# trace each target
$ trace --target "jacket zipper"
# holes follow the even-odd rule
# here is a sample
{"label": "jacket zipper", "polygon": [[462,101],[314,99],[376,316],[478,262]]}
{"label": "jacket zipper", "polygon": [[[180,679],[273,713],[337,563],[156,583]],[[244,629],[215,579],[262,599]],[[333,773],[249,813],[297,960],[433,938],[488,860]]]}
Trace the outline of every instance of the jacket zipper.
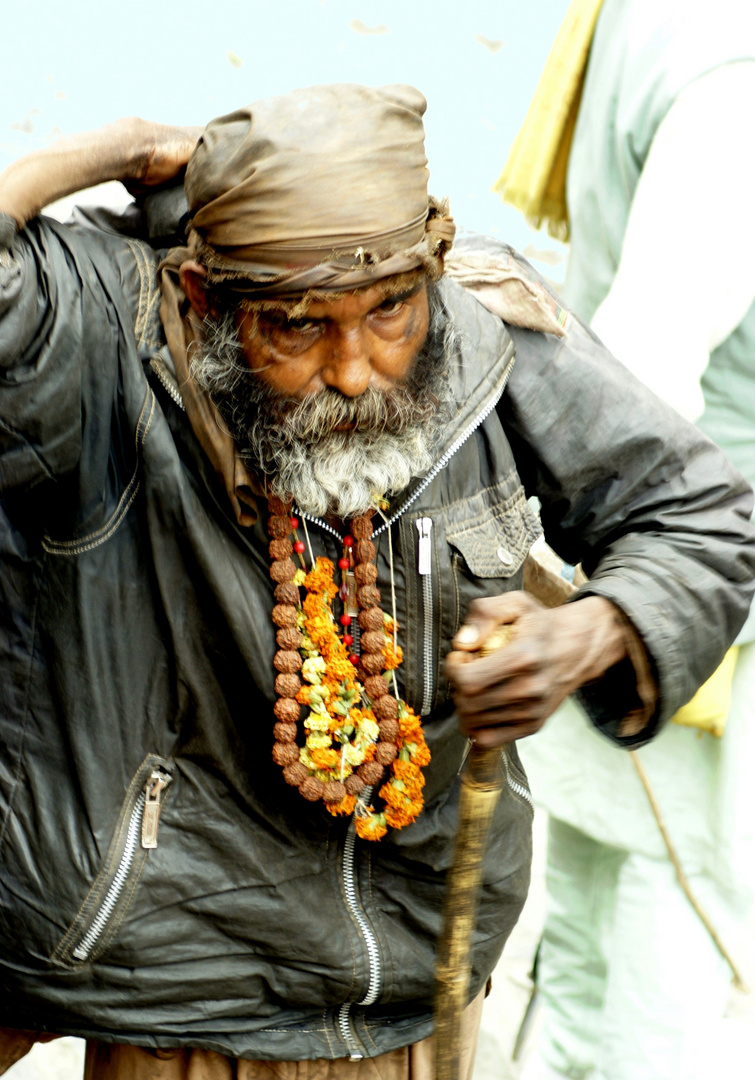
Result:
{"label": "jacket zipper", "polygon": [[[361,933],[367,950],[369,975],[367,993],[356,1005],[365,1006],[373,1004],[378,998],[382,982],[382,967],[377,939],[359,902],[355,871],[356,857],[356,833],[355,822],[353,818],[349,825],[344,845],[343,868],[343,879],[347,905]],[[363,1056],[359,1049],[350,1024],[350,1012],[352,1003],[345,1001],[338,1010],[338,1023],[351,1060],[361,1060]],[[372,794],[372,788],[365,788],[360,798],[361,803],[368,805]]]}
{"label": "jacket zipper", "polygon": [[418,551],[418,564],[417,569],[422,581],[423,607],[423,692],[421,710],[422,717],[428,715],[431,711],[433,692],[432,657],[434,611],[432,584],[432,549],[431,532],[433,523],[431,518],[423,517],[416,520],[415,524],[419,534]]}
{"label": "jacket zipper", "polygon": [[[364,998],[355,1004],[367,1007],[376,1001],[381,990],[382,972],[378,943],[359,901],[355,877],[356,843],[355,823],[353,818],[348,829],[344,847],[343,875],[347,905],[359,928],[366,946],[369,968],[368,990]],[[373,533],[374,537],[385,531],[404,514],[494,409],[503,394],[515,360],[512,355],[504,372],[499,390],[439,459],[411,496]],[[430,533],[432,519],[420,519],[429,522],[425,546],[420,554],[427,556],[429,568],[423,575],[425,684],[423,694],[423,716],[429,711],[432,693],[432,681],[428,674],[432,669],[432,589]],[[351,1060],[361,1060],[364,1056],[360,1050],[350,1022],[351,1002],[343,1002],[337,1013],[338,1025]],[[342,542],[344,536],[322,519],[301,510],[297,507],[296,512],[299,517],[309,521]],[[367,803],[371,794],[371,789],[365,789],[360,800]]]}
{"label": "jacket zipper", "polygon": [[184,412],[185,410],[185,404],[179,390],[177,381],[173,376],[159,353],[150,359],[150,366],[157,376],[161,384],[172,399]]}
{"label": "jacket zipper", "polygon": [[509,755],[508,747],[504,746],[501,751],[507,784],[511,791],[523,799],[534,808],[534,805],[531,793],[528,788],[514,777],[511,767]]}
{"label": "jacket zipper", "polygon": [[137,852],[139,839],[143,848],[152,849],[157,848],[157,833],[163,791],[171,781],[170,775],[162,769],[154,768],[150,774],[131,812],[124,849],[114,877],[89,929],[72,951],[72,955],[76,960],[86,961],[92,953],[106,930],[129,876]]}

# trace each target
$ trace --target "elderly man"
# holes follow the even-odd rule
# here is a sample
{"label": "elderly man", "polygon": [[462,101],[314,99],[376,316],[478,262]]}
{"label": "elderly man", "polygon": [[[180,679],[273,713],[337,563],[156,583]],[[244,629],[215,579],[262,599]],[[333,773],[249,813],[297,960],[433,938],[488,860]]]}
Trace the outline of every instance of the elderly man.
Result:
{"label": "elderly man", "polygon": [[[134,237],[33,217],[48,200],[103,178],[149,186],[173,176],[190,156],[194,136],[129,121],[19,162],[0,179],[0,402],[3,578],[0,956],[5,1067],[43,1031],[89,1038],[87,1077],[428,1077],[434,954],[457,817],[458,779],[470,737],[502,750],[508,780],[487,854],[475,937],[467,1045],[472,1048],[481,993],[526,897],[532,803],[512,740],[535,731],[565,696],[578,689],[597,727],[623,745],[646,741],[716,665],[746,616],[754,560],[748,488],[711,444],[631,378],[506,247],[479,242],[456,266],[496,294],[511,326],[442,274],[454,227],[445,207],[428,198],[420,93],[410,88],[318,87],[258,103],[209,124],[187,163],[188,246],[159,255]],[[549,543],[592,575],[573,605],[547,611],[521,592],[523,559],[540,528],[525,498],[537,493]],[[514,641],[481,657],[477,649],[502,622],[513,626]]]}

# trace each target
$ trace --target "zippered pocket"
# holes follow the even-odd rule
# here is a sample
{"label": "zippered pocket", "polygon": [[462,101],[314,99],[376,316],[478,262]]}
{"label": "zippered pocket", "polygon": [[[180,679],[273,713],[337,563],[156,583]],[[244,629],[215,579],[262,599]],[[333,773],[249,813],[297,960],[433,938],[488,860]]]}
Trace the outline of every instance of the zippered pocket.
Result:
{"label": "zippered pocket", "polygon": [[159,818],[166,791],[173,780],[173,766],[169,761],[156,755],[148,755],[142,763],[129,786],[103,866],[97,876],[78,913],[51,956],[52,961],[69,966],[76,966],[99,958],[110,945],[128,910],[148,852],[157,847]]}

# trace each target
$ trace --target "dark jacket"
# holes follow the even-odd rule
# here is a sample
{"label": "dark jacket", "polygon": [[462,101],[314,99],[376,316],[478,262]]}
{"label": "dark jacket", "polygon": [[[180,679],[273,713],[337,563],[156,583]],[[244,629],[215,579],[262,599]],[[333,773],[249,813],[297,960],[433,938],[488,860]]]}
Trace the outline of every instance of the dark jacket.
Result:
{"label": "dark jacket", "polygon": [[[461,330],[461,351],[451,371],[458,405],[432,473],[395,500],[391,518],[395,588],[405,659],[399,675],[404,698],[423,714],[433,760],[427,771],[426,808],[416,824],[375,844],[356,842],[352,826],[303,801],[271,761],[274,633],[264,506],[255,527],[240,528],[184,414],[165,363],[150,363],[162,345],[152,250],[133,240],[35,219],[19,237],[8,219],[0,219],[0,555],[2,559],[0,664],[0,1011],[5,1025],[159,1046],[193,1044],[242,1057],[295,1059],[383,1053],[429,1034],[434,950],[455,829],[459,771],[464,753],[441,662],[472,598],[521,587],[521,563],[538,530],[524,493],[539,495],[547,537],[560,553],[594,573],[589,589],[619,603],[644,639],[660,683],[658,723],[677,709],[714,667],[746,615],[753,562],[749,491],[712,444],[646,393],[576,321],[565,339],[506,327],[455,285],[443,285],[444,303]],[[524,902],[529,877],[531,801],[514,747],[505,752],[508,779],[485,865],[485,884],[474,942],[473,994],[487,979]],[[593,717],[611,736],[633,700],[630,666],[619,665],[591,691]],[[424,580],[417,574],[417,519],[432,519],[432,574]],[[314,553],[338,557],[338,538],[310,523]],[[378,535],[379,586],[389,596],[388,529]],[[156,848],[141,845],[156,819],[154,800],[161,801]]]}

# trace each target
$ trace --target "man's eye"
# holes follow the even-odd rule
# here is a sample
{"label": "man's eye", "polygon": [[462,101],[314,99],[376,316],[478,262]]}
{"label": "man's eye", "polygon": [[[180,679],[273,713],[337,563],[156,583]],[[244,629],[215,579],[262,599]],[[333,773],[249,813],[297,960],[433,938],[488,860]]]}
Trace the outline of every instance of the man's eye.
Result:
{"label": "man's eye", "polygon": [[298,334],[302,334],[310,332],[316,328],[317,324],[314,320],[300,319],[290,319],[282,322],[281,329],[287,332]]}
{"label": "man's eye", "polygon": [[405,303],[401,300],[394,300],[388,299],[381,304],[378,309],[379,314],[386,316],[391,316],[399,313]]}
{"label": "man's eye", "polygon": [[289,319],[282,315],[276,315],[274,314],[267,317],[268,324],[273,331],[280,332],[286,334],[299,335],[309,333],[316,329],[318,325],[315,320],[303,318],[299,319]]}

